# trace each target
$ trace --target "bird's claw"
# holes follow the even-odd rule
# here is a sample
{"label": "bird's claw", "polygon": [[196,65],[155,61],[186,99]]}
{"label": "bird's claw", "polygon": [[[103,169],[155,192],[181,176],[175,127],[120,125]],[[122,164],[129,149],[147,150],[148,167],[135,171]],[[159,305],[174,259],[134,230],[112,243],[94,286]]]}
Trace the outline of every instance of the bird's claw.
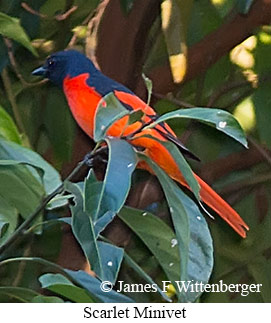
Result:
{"label": "bird's claw", "polygon": [[90,152],[86,154],[83,160],[83,163],[87,166],[91,168],[93,167],[93,164],[94,158],[91,152]]}

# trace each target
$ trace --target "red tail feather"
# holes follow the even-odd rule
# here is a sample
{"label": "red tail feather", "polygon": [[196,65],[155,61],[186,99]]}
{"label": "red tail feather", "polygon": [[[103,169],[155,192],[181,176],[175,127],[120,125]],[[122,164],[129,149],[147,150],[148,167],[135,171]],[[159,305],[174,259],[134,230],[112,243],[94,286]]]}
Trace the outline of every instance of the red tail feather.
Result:
{"label": "red tail feather", "polygon": [[246,230],[249,230],[249,228],[236,211],[216,193],[208,184],[204,182],[201,178],[194,174],[199,183],[201,188],[200,193],[202,201],[215,211],[222,218],[241,236],[244,238],[246,237]]}

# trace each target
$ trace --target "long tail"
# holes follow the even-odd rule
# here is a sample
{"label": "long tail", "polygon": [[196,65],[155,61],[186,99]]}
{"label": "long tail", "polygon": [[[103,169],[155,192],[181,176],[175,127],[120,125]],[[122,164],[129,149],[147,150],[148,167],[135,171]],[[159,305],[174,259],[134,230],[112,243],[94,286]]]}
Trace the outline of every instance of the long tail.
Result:
{"label": "long tail", "polygon": [[194,174],[197,180],[201,187],[200,194],[202,201],[215,211],[218,215],[226,221],[240,236],[244,238],[246,237],[246,230],[249,230],[249,228],[236,211],[225,201],[206,183],[199,177],[195,174]]}
{"label": "long tail", "polygon": [[[199,177],[195,174],[194,174],[201,188],[200,192],[201,200],[211,208],[233,228],[241,237],[246,238],[246,230],[250,229],[234,209],[226,202],[206,183]],[[188,185],[178,167],[176,163],[170,153],[166,148],[156,141],[148,138],[141,137],[133,140],[133,144],[137,146],[145,147],[145,154],[147,155],[154,161],[173,179],[182,185],[190,189],[189,185]],[[152,173],[153,171],[146,162],[141,162],[137,167],[145,169]],[[149,134],[154,135],[160,139],[159,134],[155,133],[151,133]]]}

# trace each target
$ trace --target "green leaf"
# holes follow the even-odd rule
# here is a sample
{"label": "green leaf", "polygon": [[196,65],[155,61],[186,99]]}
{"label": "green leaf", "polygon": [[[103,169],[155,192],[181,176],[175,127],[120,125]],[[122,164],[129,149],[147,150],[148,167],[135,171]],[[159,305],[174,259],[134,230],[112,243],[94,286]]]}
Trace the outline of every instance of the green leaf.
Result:
{"label": "green leaf", "polygon": [[248,147],[246,138],[244,133],[241,127],[236,119],[228,112],[223,110],[210,108],[191,108],[189,109],[181,109],[170,112],[165,114],[152,123],[148,128],[152,128],[159,123],[170,119],[179,118],[185,118],[197,120],[208,124],[223,132],[234,139],[239,142],[246,147]]}
{"label": "green leaf", "polygon": [[0,137],[2,137],[10,141],[16,142],[16,143],[20,144],[22,143],[18,129],[17,129],[15,124],[12,119],[6,111],[0,106]]}
{"label": "green leaf", "polygon": [[78,185],[68,182],[67,182],[65,186],[67,191],[68,191],[74,195],[74,201],[75,205],[70,206],[72,214],[72,230],[77,240],[80,244],[83,250],[86,257],[91,265],[93,270],[97,275],[103,279],[103,269],[101,264],[101,260],[94,230],[94,226],[90,216],[82,209],[84,204],[83,199],[83,193]]}
{"label": "green leaf", "polygon": [[[19,145],[0,138],[0,160],[12,160],[32,165],[36,168],[40,168],[44,171],[43,178],[43,183],[45,187],[46,193],[49,194],[57,188],[62,182],[59,173],[37,153],[27,148],[23,147]],[[27,167],[28,169],[36,179],[40,181],[40,175],[37,170],[32,167]]]}
{"label": "green leaf", "polygon": [[[189,246],[189,257],[187,267],[187,276],[186,281],[192,281],[193,283],[197,282],[205,284],[208,283],[213,267],[213,245],[212,240],[208,226],[204,217],[202,216],[200,211],[196,204],[184,193],[179,189],[178,194],[189,218],[190,237]],[[182,302],[195,302],[201,294],[200,292],[193,292],[189,290],[188,292],[182,294]]]}
{"label": "green leaf", "polygon": [[236,3],[237,1],[237,6],[238,10],[241,14],[245,14],[246,15],[249,11],[254,0],[237,0]]}
{"label": "green leaf", "polygon": [[0,261],[0,267],[3,266],[7,265],[11,263],[22,262],[27,262],[32,263],[30,262],[37,263],[38,263],[44,266],[48,266],[53,268],[55,270],[62,270],[64,273],[64,269],[58,265],[42,258],[36,257],[16,257],[14,258],[10,258]]}
{"label": "green leaf", "polygon": [[109,303],[129,303],[134,301],[130,298],[120,293],[115,292],[117,291],[112,290],[108,292],[103,292],[101,289],[101,281],[89,275],[85,272],[80,270],[78,271],[74,271],[66,269],[66,273],[71,277],[72,277],[75,282],[84,288],[100,302]]}
{"label": "green leaf", "polygon": [[0,12],[0,34],[4,36],[14,40],[22,45],[30,51],[33,55],[38,56],[38,55],[35,49],[31,44],[31,42],[28,36],[25,32],[20,23],[19,19],[12,17],[11,17],[7,15],[2,12]]}
{"label": "green leaf", "polygon": [[105,176],[102,187],[94,178],[91,171],[88,178],[85,183],[86,210],[91,216],[94,221],[109,212],[116,213],[121,209],[127,197],[131,183],[131,176],[136,166],[137,162],[136,154],[132,146],[124,140],[107,138],[106,140],[109,150],[108,163]]}
{"label": "green leaf", "polygon": [[145,244],[153,254],[163,269],[168,278],[175,286],[176,290],[178,290],[176,286],[175,281],[180,280],[180,259],[178,250],[172,243],[176,239],[174,234],[170,227],[164,222],[150,213],[143,211],[144,212],[128,207],[124,207],[118,215],[139,237]]}
{"label": "green leaf", "polygon": [[47,204],[46,209],[49,210],[54,210],[54,209],[62,207],[68,204],[69,203],[69,199],[73,197],[72,195],[64,195],[58,194]]}
{"label": "green leaf", "polygon": [[[199,2],[195,2],[193,6],[189,23],[189,29],[187,35],[187,40],[188,46],[192,46],[194,44],[198,42],[202,39],[207,35],[215,30],[223,23],[223,19],[220,16],[217,7],[222,8],[218,4],[216,5],[208,0],[202,0]],[[222,5],[229,4],[229,11],[232,7],[231,3],[227,2]]]}
{"label": "green leaf", "polygon": [[25,303],[30,302],[31,302],[33,298],[40,295],[40,294],[31,289],[20,287],[4,286],[0,286],[0,296],[2,296],[6,297],[6,301],[14,301],[14,300]]}
{"label": "green leaf", "polygon": [[137,157],[135,152],[133,148],[127,141],[118,139],[111,139],[107,138],[106,141],[109,149],[108,164],[105,175],[104,182],[103,191],[101,195],[101,203],[97,214],[97,218],[99,218],[107,212],[110,211],[114,213],[118,212],[124,204],[128,195],[130,189],[131,183],[131,177],[134,170],[137,164]]}
{"label": "green leaf", "polygon": [[39,296],[35,296],[31,301],[33,303],[64,303],[64,302],[61,298],[53,296],[49,296],[37,295]]}
{"label": "green leaf", "polygon": [[46,95],[46,105],[44,108],[45,112],[44,121],[47,132],[54,151],[54,155],[59,164],[71,159],[72,154],[73,150],[73,145],[75,133],[75,122],[69,110],[67,102],[64,96],[62,95],[61,90],[55,87],[50,87]]}
{"label": "green leaf", "polygon": [[100,236],[99,235],[106,227],[114,218],[115,217],[115,213],[113,213],[110,211],[109,211],[103,215],[103,216],[98,219],[97,220],[94,225],[94,229],[96,237]]}
{"label": "green leaf", "polygon": [[174,159],[175,162],[177,163],[178,167],[187,183],[189,184],[189,186],[197,199],[200,200],[199,191],[200,191],[200,187],[198,182],[195,177],[191,168],[186,160],[183,156],[180,151],[174,143],[167,141],[158,140],[158,139],[152,136],[146,135],[143,136],[157,141],[166,148],[171,155]]}
{"label": "green leaf", "polygon": [[[168,302],[171,302],[171,300],[162,290],[155,282],[140,266],[126,253],[124,253],[124,259],[128,266],[129,266],[141,277],[148,283],[151,285],[157,285],[157,291],[163,298],[165,300]],[[138,212],[140,212],[139,210]]]}
{"label": "green leaf", "polygon": [[97,217],[97,214],[99,210],[104,189],[104,182],[102,181],[98,181],[92,168],[91,168],[84,182],[84,197],[85,195],[84,204],[84,210],[90,214],[93,221],[95,221]]}
{"label": "green leaf", "polygon": [[50,220],[39,222],[31,226],[30,227],[30,228],[25,231],[26,234],[34,231],[38,228],[41,227],[44,229],[51,228],[49,227],[57,225],[60,223],[65,223],[71,226],[71,217],[60,217],[62,218],[57,218]]}
{"label": "green leaf", "polygon": [[[156,164],[155,168],[152,162],[151,164],[164,190],[171,214],[178,243],[181,262],[181,280],[184,281],[200,282],[207,283],[211,274],[213,266],[213,252],[212,241],[206,221],[202,216],[196,204],[187,196],[181,190]],[[181,291],[181,300],[184,302],[193,302],[199,297],[201,293]]]}
{"label": "green leaf", "polygon": [[106,277],[105,275],[104,280],[110,281],[113,284],[115,284],[120,268],[123,259],[123,255],[124,251],[123,249],[110,244],[104,242],[98,241],[98,246],[101,257],[101,264],[103,268],[107,268],[106,273]]}
{"label": "green leaf", "polygon": [[[140,211],[131,211],[127,207],[123,208],[119,215],[124,222],[137,234],[153,253],[169,278],[173,282],[176,280],[207,283],[210,277],[213,266],[213,252],[212,241],[208,227],[197,206],[189,197],[185,195],[169,177],[161,170],[153,168],[164,190],[169,206],[173,221],[177,239],[173,236],[167,239],[170,241],[171,249],[168,243],[162,241],[162,245],[169,251],[178,252],[177,244],[179,247],[179,255],[174,255],[175,260],[170,260],[170,256],[163,257],[163,253],[154,252],[154,247],[156,242],[155,237],[151,236],[156,234],[156,225],[153,223],[144,223],[148,213]],[[176,291],[180,293],[180,298],[182,302],[193,302],[199,297],[201,293],[182,290],[180,292],[175,285]],[[158,222],[164,223],[157,226],[157,240],[161,235],[163,231],[163,237],[167,237],[165,234],[164,222],[156,218]],[[177,272],[173,273],[178,277],[173,279],[171,273],[168,273],[167,268],[168,261],[170,261],[172,268],[176,265]],[[184,225],[187,219],[189,229]],[[181,259],[181,275],[180,272],[179,259]],[[123,218],[123,211],[125,217]]]}
{"label": "green leaf", "polygon": [[94,221],[94,229],[96,237],[98,237],[99,233],[112,221],[116,214],[110,210],[105,213],[104,215],[97,219],[95,219],[101,200],[102,193],[104,189],[104,181],[98,181],[93,170],[94,169],[90,169],[88,176],[85,180],[84,187],[84,197],[85,195],[84,204],[85,202],[84,208],[90,215]]}
{"label": "green leaf", "polygon": [[94,302],[94,300],[89,293],[85,290],[75,285],[68,279],[62,275],[60,274],[45,274],[38,278],[43,288],[47,289],[64,297],[67,298],[72,301],[78,303],[90,303]]}
{"label": "green leaf", "polygon": [[82,248],[88,260],[97,276],[103,280],[109,281],[114,284],[119,271],[123,256],[123,249],[97,241],[97,233],[94,229],[94,224],[90,216],[83,209],[83,194],[78,185],[67,183],[67,190],[74,194],[75,198],[75,205],[71,206],[72,214],[72,229],[75,236]]}
{"label": "green leaf", "polygon": [[153,85],[151,80],[143,73],[142,76],[146,86],[148,94],[147,105],[151,104],[150,103],[152,92]]}
{"label": "green leaf", "polygon": [[42,196],[44,196],[45,192],[42,185],[29,171],[26,166],[18,164],[12,165],[0,165],[0,196],[5,199],[7,203],[17,209],[24,219],[26,218],[34,211],[41,201]]}
{"label": "green leaf", "polygon": [[2,238],[6,232],[8,227],[9,227],[9,223],[6,221],[0,220],[0,238]]}
{"label": "green leaf", "polygon": [[66,276],[76,285],[87,290],[90,294],[92,298],[101,302],[106,302],[104,303],[113,302],[117,302],[121,303],[132,302],[133,300],[126,296],[116,292],[115,291],[105,292],[102,291],[100,286],[102,282],[96,278],[91,276],[83,271],[74,271],[62,268],[62,267],[56,264],[44,259],[36,257],[19,257],[17,258],[11,258],[4,260],[0,262],[0,267],[12,263],[19,262],[23,261],[31,263],[31,262],[38,263],[44,266],[51,268],[55,271],[62,273],[62,275]]}
{"label": "green leaf", "polygon": [[4,198],[0,196],[0,244],[2,244],[14,231],[17,225],[18,219],[18,212],[15,207],[9,204]]}
{"label": "green leaf", "polygon": [[177,185],[164,171],[149,158],[142,154],[141,158],[147,162],[154,171],[162,187],[166,197],[174,226],[178,243],[178,247],[180,256],[181,264],[181,272],[180,276],[181,280],[186,281],[187,275],[187,267],[188,261],[190,232],[189,223],[189,219],[185,209],[183,205],[180,193],[181,189]]}
{"label": "green leaf", "polygon": [[131,112],[129,116],[129,120],[128,122],[129,126],[130,124],[134,124],[136,122],[140,121],[144,115],[144,112],[141,110],[137,110],[132,112]]}
{"label": "green leaf", "polygon": [[99,103],[95,117],[94,130],[94,142],[98,142],[104,139],[107,131],[110,126],[116,121],[129,114],[129,110],[125,108],[115,96],[113,93],[109,93],[101,99],[100,103]]}

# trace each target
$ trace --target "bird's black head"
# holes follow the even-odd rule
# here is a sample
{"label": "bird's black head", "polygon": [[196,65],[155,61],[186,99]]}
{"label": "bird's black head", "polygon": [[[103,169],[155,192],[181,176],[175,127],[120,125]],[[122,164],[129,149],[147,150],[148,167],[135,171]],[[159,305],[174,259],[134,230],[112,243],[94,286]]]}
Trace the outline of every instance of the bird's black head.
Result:
{"label": "bird's black head", "polygon": [[86,56],[75,50],[68,50],[64,51],[60,51],[53,54],[49,56],[44,65],[36,69],[31,73],[34,75],[38,75],[47,78],[57,85],[62,87],[63,81],[67,76],[74,77],[83,73],[88,73],[91,75],[97,71],[93,63]]}

